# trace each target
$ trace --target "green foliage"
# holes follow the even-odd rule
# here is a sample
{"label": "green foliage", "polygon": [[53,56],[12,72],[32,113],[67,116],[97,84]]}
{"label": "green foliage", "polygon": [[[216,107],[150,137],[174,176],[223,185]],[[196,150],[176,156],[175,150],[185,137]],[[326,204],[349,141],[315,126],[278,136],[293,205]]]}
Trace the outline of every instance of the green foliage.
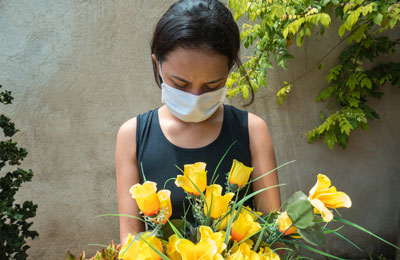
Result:
{"label": "green foliage", "polygon": [[[317,34],[322,36],[331,23],[331,14],[334,13],[341,22],[338,32],[342,42],[347,39],[348,45],[341,54],[339,64],[330,69],[327,78],[329,86],[322,90],[316,98],[316,102],[328,102],[329,115],[325,116],[326,111],[321,111],[319,116],[323,122],[309,132],[308,141],[312,142],[321,139],[332,149],[336,143],[344,149],[349,141],[350,131],[360,129],[368,130],[367,120],[379,119],[378,114],[367,103],[370,98],[380,99],[383,94],[380,89],[384,84],[400,85],[399,74],[400,62],[381,64],[369,70],[363,67],[366,61],[372,62],[382,54],[394,54],[400,39],[391,39],[381,34],[388,29],[392,29],[400,23],[400,3],[395,1],[347,0],[343,1],[333,0],[229,0],[228,4],[234,13],[235,20],[245,15],[251,24],[244,24],[241,33],[241,40],[246,48],[253,47],[254,53],[243,63],[238,72],[233,72],[227,82],[228,92],[229,97],[242,93],[243,97],[247,98],[250,87],[256,92],[260,86],[267,87],[266,68],[273,68],[273,59],[277,67],[287,69],[287,60],[295,58],[288,52],[288,47],[292,45],[295,37],[297,46],[302,47],[305,36],[310,36],[314,27],[317,29]],[[291,82],[284,81],[284,85],[277,93],[277,103],[281,105],[293,87],[295,81],[306,75],[310,71]],[[329,55],[331,50],[311,69],[322,68],[320,62]]]}
{"label": "green foliage", "polygon": [[[25,182],[31,181],[33,174],[31,170],[26,171],[22,169],[19,168],[1,175],[0,182],[0,216],[1,220],[0,235],[0,259],[13,259],[20,260],[28,258],[26,252],[29,247],[26,243],[27,238],[33,239],[38,236],[38,232],[29,230],[33,222],[26,221],[36,215],[37,206],[30,201],[26,201],[21,204],[15,203],[15,196],[21,185]],[[9,139],[4,141],[0,141],[0,171],[3,167],[19,165],[27,155],[26,149],[17,147],[17,143]],[[9,118],[1,114],[0,117],[0,125],[6,138],[14,136],[18,131]],[[0,92],[0,103],[7,104],[11,104],[13,99],[9,91]]]}
{"label": "green foliage", "polygon": [[[92,257],[87,260],[117,260],[118,258],[118,254],[121,248],[121,244],[115,245],[112,240],[112,242],[107,246],[103,246],[101,251],[97,251],[95,255],[95,256]],[[87,259],[85,251],[84,250],[78,258],[76,256],[72,255],[70,251],[67,252],[66,260],[83,260]]]}
{"label": "green foliage", "polygon": [[309,142],[323,138],[330,148],[333,148],[334,144],[338,143],[342,148],[346,147],[351,130],[361,129],[368,130],[367,121],[380,118],[375,110],[368,105],[368,99],[373,98],[380,99],[383,94],[380,90],[385,83],[389,82],[394,86],[400,86],[400,63],[392,63],[380,64],[369,70],[364,69],[363,65],[366,59],[372,61],[381,54],[385,54],[394,53],[394,48],[400,41],[392,41],[385,37],[376,37],[368,36],[362,43],[349,45],[340,57],[340,64],[329,71],[327,78],[332,85],[322,90],[316,98],[316,101],[325,101],[330,100],[332,104],[338,105],[342,108],[324,120],[322,124],[309,132],[308,138]]}
{"label": "green foliage", "polygon": [[286,210],[292,222],[297,228],[301,228],[305,229],[306,228],[312,224],[314,215],[313,214],[313,208],[306,195],[301,191],[297,191],[287,200],[286,205]]}

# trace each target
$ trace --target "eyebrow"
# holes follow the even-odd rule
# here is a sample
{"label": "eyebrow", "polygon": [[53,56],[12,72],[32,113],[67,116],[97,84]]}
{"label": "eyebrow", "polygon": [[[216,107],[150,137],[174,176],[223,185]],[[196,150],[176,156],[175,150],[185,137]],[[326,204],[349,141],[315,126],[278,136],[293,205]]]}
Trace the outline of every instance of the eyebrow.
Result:
{"label": "eyebrow", "polygon": [[[172,77],[186,83],[190,83],[190,82],[184,79],[179,77],[180,76],[172,75],[171,75]],[[205,84],[209,84],[216,83],[224,79],[225,78],[222,78],[208,82],[204,83]]]}

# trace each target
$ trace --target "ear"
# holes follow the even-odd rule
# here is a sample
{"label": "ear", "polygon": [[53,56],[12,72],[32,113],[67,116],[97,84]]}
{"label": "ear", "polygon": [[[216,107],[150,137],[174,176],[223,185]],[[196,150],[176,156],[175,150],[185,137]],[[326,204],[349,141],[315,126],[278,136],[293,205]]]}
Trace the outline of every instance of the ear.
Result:
{"label": "ear", "polygon": [[[155,54],[152,54],[151,56],[154,63],[156,64],[157,68],[161,67],[159,65],[159,63],[157,57],[156,58]],[[159,72],[160,74],[160,71]]]}

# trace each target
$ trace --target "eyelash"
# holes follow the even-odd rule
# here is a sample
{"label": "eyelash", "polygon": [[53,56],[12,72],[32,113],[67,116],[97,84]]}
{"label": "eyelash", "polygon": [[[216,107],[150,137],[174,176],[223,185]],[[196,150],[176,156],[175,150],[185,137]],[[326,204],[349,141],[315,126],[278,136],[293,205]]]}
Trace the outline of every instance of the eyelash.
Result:
{"label": "eyelash", "polygon": [[184,88],[188,86],[186,85],[182,86],[175,83],[174,84],[175,86],[179,88]]}
{"label": "eyelash", "polygon": [[[219,85],[215,87],[213,87],[205,86],[206,90],[212,91],[213,90],[219,87]],[[175,83],[174,82],[175,87],[180,88],[185,88],[189,85],[186,85],[182,86]]]}

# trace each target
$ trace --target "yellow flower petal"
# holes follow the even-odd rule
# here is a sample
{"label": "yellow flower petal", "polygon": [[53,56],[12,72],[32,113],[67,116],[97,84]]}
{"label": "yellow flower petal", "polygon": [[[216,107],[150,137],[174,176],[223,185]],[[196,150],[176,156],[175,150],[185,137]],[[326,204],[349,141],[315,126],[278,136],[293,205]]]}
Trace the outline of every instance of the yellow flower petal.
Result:
{"label": "yellow flower petal", "polygon": [[[230,219],[232,212],[229,211],[232,209],[228,208],[226,210],[221,216],[218,220],[219,224],[218,222],[217,230],[220,231],[226,229],[227,226],[230,220]],[[236,214],[236,211],[234,211],[233,216],[237,215]]]}
{"label": "yellow flower petal", "polygon": [[217,184],[212,184],[214,185],[207,186],[206,189],[206,194],[205,194],[207,205],[204,205],[204,214],[207,215],[209,209],[211,206],[211,210],[210,215],[213,219],[218,218],[227,210],[229,203],[234,196],[236,194],[232,193],[228,193],[222,196],[221,197],[222,188],[221,186]]}
{"label": "yellow flower petal", "polygon": [[242,163],[236,160],[233,160],[233,162],[229,175],[228,179],[230,184],[235,184],[241,187],[247,183],[249,179],[251,173],[253,169],[252,167],[248,167],[246,166]]}
{"label": "yellow flower petal", "polygon": [[216,255],[217,253],[217,249],[216,245],[214,241],[210,239],[206,239],[201,241],[197,244],[196,245],[194,244],[190,241],[186,239],[179,239],[176,243],[175,247],[176,249],[180,254],[182,258],[182,260],[199,260],[197,259],[206,260],[214,260],[215,253]]}
{"label": "yellow flower petal", "polygon": [[170,236],[169,239],[168,243],[166,247],[166,253],[168,257],[172,260],[181,260],[181,257],[179,253],[176,249],[176,244],[179,239],[177,235],[173,234],[175,235]]}
{"label": "yellow flower petal", "polygon": [[321,191],[326,190],[331,186],[331,182],[329,178],[325,175],[321,174],[318,174],[317,177],[317,182],[314,186],[310,191],[309,194],[312,198],[320,193]]}
{"label": "yellow flower petal", "polygon": [[292,222],[286,211],[279,216],[278,221],[278,228],[280,232],[284,232],[285,235],[289,235],[294,233],[298,233],[296,226],[292,226]]}
{"label": "yellow flower petal", "polygon": [[333,215],[331,211],[327,208],[325,207],[324,203],[317,199],[312,199],[314,200],[310,200],[310,202],[313,206],[314,207],[318,210],[322,217],[324,221],[329,222],[333,219]]}
{"label": "yellow flower petal", "polygon": [[205,189],[207,184],[207,171],[205,170],[206,164],[201,162],[197,162],[199,163],[192,164],[188,164],[184,165],[184,175],[178,175],[176,179],[175,184],[179,187],[183,188],[186,192],[191,193],[199,197],[200,193],[200,192],[204,192]]}
{"label": "yellow flower petal", "polygon": [[251,250],[251,246],[250,245],[246,243],[242,243],[234,249],[232,253],[227,257],[227,260],[258,260],[260,259],[258,254],[255,251]]}
{"label": "yellow flower petal", "polygon": [[239,242],[248,237],[252,235],[262,228],[261,227],[259,223],[253,221],[252,217],[247,213],[243,212],[241,212],[236,220],[233,222],[231,232],[232,239]]}
{"label": "yellow flower petal", "polygon": [[130,192],[132,196],[136,201],[140,210],[147,216],[151,216],[156,215],[160,208],[160,202],[156,193],[157,189],[157,184],[154,182],[146,181],[143,185],[139,184],[136,184],[131,187]]}
{"label": "yellow flower petal", "polygon": [[319,200],[324,202],[325,206],[329,208],[337,208],[344,207],[348,208],[351,207],[352,203],[348,195],[343,192],[337,192],[335,193],[322,194],[320,195],[318,197]]}
{"label": "yellow flower petal", "polygon": [[130,260],[139,260],[144,259],[153,260],[157,260],[161,259],[157,252],[152,249],[149,244],[161,252],[163,252],[162,244],[160,240],[154,236],[150,236],[150,232],[146,232],[137,240],[133,241],[133,237],[129,234],[127,244],[121,248],[119,255],[119,259]]}
{"label": "yellow flower petal", "polygon": [[172,208],[171,201],[170,197],[171,193],[169,190],[160,190],[157,194],[158,197],[160,202],[160,209],[158,214],[156,218],[155,217],[155,222],[156,224],[161,223],[165,224],[172,214]]}
{"label": "yellow flower petal", "polygon": [[279,255],[274,252],[268,246],[264,248],[260,248],[260,252],[257,254],[260,256],[260,260],[280,260],[280,259]]}
{"label": "yellow flower petal", "polygon": [[243,210],[244,211],[248,213],[253,219],[255,221],[259,218],[256,216],[262,216],[262,213],[261,212],[253,211],[249,206],[245,206]]}
{"label": "yellow flower petal", "polygon": [[133,242],[134,238],[129,232],[127,242],[121,249],[118,256],[118,260],[122,258],[126,260],[135,260],[137,255],[136,252],[138,252],[140,250],[139,245],[140,241],[137,241],[139,240]]}
{"label": "yellow flower petal", "polygon": [[334,186],[331,186],[331,182],[329,178],[322,174],[318,174],[317,178],[317,182],[314,186],[309,193],[309,199],[312,204],[316,209],[317,212],[321,214],[324,220],[328,222],[332,220],[333,214],[326,208],[334,208],[347,207],[347,208],[351,207],[352,202],[349,196],[343,192],[338,192]]}
{"label": "yellow flower petal", "polygon": [[222,232],[213,232],[213,231],[210,227],[206,226],[200,226],[199,231],[201,235],[201,237],[200,241],[207,240],[205,239],[210,239],[214,241],[216,245],[218,254],[219,253],[223,253],[222,252],[227,246],[228,245],[224,244],[225,234],[227,233],[220,231]]}

